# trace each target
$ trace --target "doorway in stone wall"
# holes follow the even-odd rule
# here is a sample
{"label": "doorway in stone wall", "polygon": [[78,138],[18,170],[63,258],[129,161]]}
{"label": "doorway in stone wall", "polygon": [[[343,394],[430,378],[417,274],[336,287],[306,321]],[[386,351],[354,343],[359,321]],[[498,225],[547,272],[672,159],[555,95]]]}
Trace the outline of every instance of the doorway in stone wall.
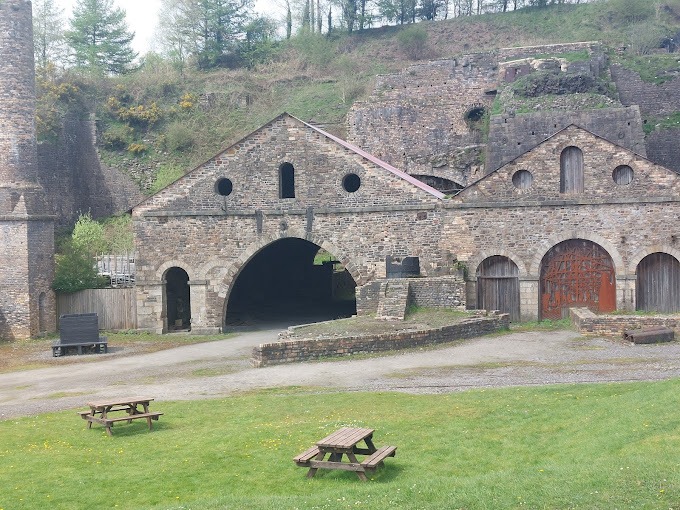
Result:
{"label": "doorway in stone wall", "polygon": [[573,239],[557,244],[547,252],[542,261],[540,279],[540,319],[557,320],[568,317],[568,308],[573,307],[587,307],[593,311],[602,313],[611,312],[616,309],[615,270],[611,256],[600,246],[590,241],[581,239]]}
{"label": "doorway in stone wall", "polygon": [[227,299],[224,320],[225,330],[241,327],[252,327],[265,324],[299,324],[348,317],[356,313],[355,280],[335,257],[312,242],[297,238],[285,238],[273,242],[260,250],[247,262],[235,279]]}
{"label": "doorway in stone wall", "polygon": [[486,258],[479,266],[476,273],[477,279],[477,308],[485,310],[498,310],[503,313],[509,313],[511,321],[516,322],[520,320],[520,303],[519,270],[516,264],[507,257],[498,255]]}
{"label": "doorway in stone wall", "polygon": [[190,298],[189,277],[186,271],[179,267],[172,267],[165,273],[165,300],[167,319],[167,331],[189,330],[191,326],[191,307]]}
{"label": "doorway in stone wall", "polygon": [[639,262],[636,271],[636,310],[653,311],[661,313],[675,313],[680,311],[680,262],[674,257],[666,253],[657,252],[648,255]]}

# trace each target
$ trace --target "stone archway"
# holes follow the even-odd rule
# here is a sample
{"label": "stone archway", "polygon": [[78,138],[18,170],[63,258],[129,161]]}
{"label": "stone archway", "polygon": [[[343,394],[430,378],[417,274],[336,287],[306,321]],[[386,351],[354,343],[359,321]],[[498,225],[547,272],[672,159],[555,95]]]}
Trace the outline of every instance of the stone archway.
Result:
{"label": "stone archway", "polygon": [[[301,323],[349,316],[356,313],[355,287],[359,278],[355,275],[356,269],[325,247],[306,238],[283,236],[258,247],[241,263],[229,269],[227,277],[230,281],[224,296],[223,328],[269,321],[296,322]],[[329,253],[329,260],[321,261],[316,255],[321,251]],[[245,258],[241,255],[239,262]]]}
{"label": "stone archway", "polygon": [[587,307],[596,312],[610,312],[616,310],[616,272],[612,258],[606,250],[594,242],[582,239],[570,239],[553,246],[543,257],[540,270],[540,296],[539,318],[557,320],[568,317],[568,308],[577,306]]}

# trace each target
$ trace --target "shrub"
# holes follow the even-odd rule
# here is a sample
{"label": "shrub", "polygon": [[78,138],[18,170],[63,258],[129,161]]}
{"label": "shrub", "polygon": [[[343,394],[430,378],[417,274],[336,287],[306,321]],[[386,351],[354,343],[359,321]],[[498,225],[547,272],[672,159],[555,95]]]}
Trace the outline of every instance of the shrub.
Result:
{"label": "shrub", "polygon": [[418,60],[424,58],[427,52],[427,46],[428,32],[422,27],[417,25],[413,25],[400,31],[397,35],[397,40],[401,49],[407,57],[413,60]]}
{"label": "shrub", "polygon": [[80,290],[92,288],[100,288],[106,285],[106,279],[98,275],[95,258],[85,249],[72,240],[62,244],[62,253],[55,255],[55,275],[52,286],[55,291],[66,293],[72,293]]}
{"label": "shrub", "polygon": [[174,122],[168,126],[165,135],[165,145],[169,151],[181,151],[190,148],[194,143],[193,135],[189,128],[178,122]]}
{"label": "shrub", "polygon": [[133,142],[128,146],[127,150],[134,155],[137,155],[145,152],[149,149],[146,145]]}
{"label": "shrub", "polygon": [[112,126],[103,133],[101,137],[101,142],[104,147],[111,150],[121,150],[126,148],[131,143],[134,133],[134,129],[128,126],[117,124]]}

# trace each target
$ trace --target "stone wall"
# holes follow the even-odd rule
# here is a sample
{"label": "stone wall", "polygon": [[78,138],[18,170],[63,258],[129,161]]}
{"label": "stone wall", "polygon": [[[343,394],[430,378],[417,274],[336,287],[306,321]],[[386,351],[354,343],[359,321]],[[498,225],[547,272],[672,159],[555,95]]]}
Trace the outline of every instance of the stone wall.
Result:
{"label": "stone wall", "polygon": [[660,326],[676,330],[680,327],[680,315],[671,315],[667,316],[661,315],[650,316],[632,315],[597,315],[586,308],[570,308],[570,318],[573,323],[581,334],[588,335],[621,336],[625,331],[643,328],[643,327]]}
{"label": "stone wall", "polygon": [[612,77],[616,84],[620,100],[625,105],[639,105],[642,114],[661,116],[680,111],[680,77],[662,84],[647,83],[643,82],[638,73],[625,68],[619,64],[612,64],[611,69]]}
{"label": "stone wall", "polygon": [[511,115],[505,114],[492,116],[490,122],[486,167],[488,171],[494,170],[534,147],[541,142],[570,125],[574,124],[643,156],[647,155],[640,112],[637,106],[626,108],[618,108],[590,110],[575,112],[543,112]]}
{"label": "stone wall", "polygon": [[419,307],[428,308],[462,310],[466,310],[465,282],[462,278],[455,276],[449,276],[445,277],[418,278],[406,279],[409,284],[409,303]]}
{"label": "stone wall", "polygon": [[680,174],[680,128],[674,128],[672,129],[666,129],[655,131],[648,135],[646,141],[648,157],[653,161],[673,170]]}
{"label": "stone wall", "polygon": [[487,317],[477,317],[464,320],[457,324],[434,329],[401,332],[328,339],[285,341],[260,345],[254,348],[251,362],[253,366],[260,367],[276,364],[313,360],[333,356],[345,356],[426,346],[438,344],[495,333],[509,328],[509,314],[492,314]]}
{"label": "stone wall", "polygon": [[96,148],[95,120],[82,120],[68,117],[64,121],[59,140],[56,144],[42,142],[38,145],[39,181],[44,188],[51,211],[57,216],[57,226],[70,227],[76,221],[79,214],[90,211],[94,218],[105,217],[128,210],[144,198],[137,184],[127,175],[102,163]]}

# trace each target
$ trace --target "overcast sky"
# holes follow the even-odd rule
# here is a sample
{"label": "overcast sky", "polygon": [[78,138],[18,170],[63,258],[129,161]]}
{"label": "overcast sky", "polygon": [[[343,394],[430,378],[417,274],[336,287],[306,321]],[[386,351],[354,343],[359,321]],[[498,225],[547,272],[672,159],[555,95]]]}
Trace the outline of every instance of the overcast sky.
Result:
{"label": "overcast sky", "polygon": [[[143,54],[150,49],[157,23],[161,0],[113,0],[114,5],[121,8],[126,11],[126,20],[130,29],[135,32],[135,38],[132,44],[133,48],[141,54]],[[255,11],[263,15],[271,16],[275,18],[279,18],[281,10],[275,6],[275,0],[256,0],[255,5]],[[72,8],[77,0],[56,0],[56,4],[60,6],[64,11],[64,16],[66,20],[71,19]]]}

